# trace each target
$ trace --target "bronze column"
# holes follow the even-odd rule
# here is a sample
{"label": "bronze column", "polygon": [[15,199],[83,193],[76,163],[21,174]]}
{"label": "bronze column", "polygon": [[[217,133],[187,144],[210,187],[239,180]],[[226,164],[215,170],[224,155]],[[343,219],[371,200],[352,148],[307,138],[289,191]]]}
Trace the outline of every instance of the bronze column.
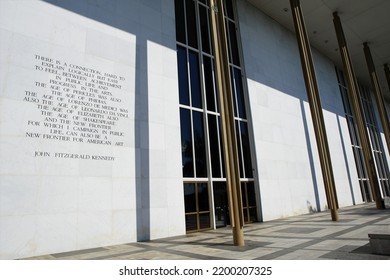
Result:
{"label": "bronze column", "polygon": [[234,116],[232,93],[232,87],[230,81],[229,66],[228,49],[224,15],[223,10],[223,0],[210,0],[210,17],[212,29],[212,33],[213,48],[215,56],[216,79],[220,108],[222,142],[225,165],[225,170],[227,183],[228,199],[230,212],[230,216],[233,235],[233,241],[235,246],[245,246],[243,230],[244,221],[242,209],[242,205],[240,180],[237,141],[236,138]]}
{"label": "bronze column", "polygon": [[364,44],[364,51],[366,59],[368,69],[370,76],[372,86],[374,90],[374,94],[376,101],[384,133],[388,149],[390,154],[390,129],[388,117],[384,102],[384,99],[379,83],[373,60],[370,49],[366,41]]}
{"label": "bronze column", "polygon": [[338,207],[337,197],[334,178],[331,161],[325,126],[322,109],[312,56],[310,45],[299,0],[290,0],[291,7],[300,54],[302,67],[305,81],[306,89],[308,97],[316,139],[325,189],[327,199],[328,207],[331,213],[331,217],[333,221],[337,221],[339,219],[337,207]]}
{"label": "bronze column", "polygon": [[359,90],[347,45],[340,18],[336,11],[333,14],[333,20],[338,41],[341,56],[343,63],[348,89],[348,96],[351,102],[353,112],[356,122],[359,138],[361,143],[364,160],[367,169],[367,173],[372,191],[376,204],[377,209],[384,209],[380,192],[379,181],[374,162],[371,145],[370,143],[362,106],[360,99],[360,95]]}

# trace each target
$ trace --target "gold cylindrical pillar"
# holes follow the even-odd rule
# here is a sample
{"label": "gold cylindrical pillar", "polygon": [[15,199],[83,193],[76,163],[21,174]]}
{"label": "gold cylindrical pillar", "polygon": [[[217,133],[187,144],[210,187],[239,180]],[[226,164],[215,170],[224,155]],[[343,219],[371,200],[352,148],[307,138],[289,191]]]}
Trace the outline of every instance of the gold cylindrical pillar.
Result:
{"label": "gold cylindrical pillar", "polygon": [[305,82],[310,108],[317,144],[324,184],[327,201],[331,214],[331,219],[335,221],[339,220],[338,211],[338,206],[336,190],[332,166],[330,155],[325,126],[320,98],[311,51],[311,49],[299,0],[290,0],[295,29],[300,53],[301,61]]}
{"label": "gold cylindrical pillar", "polygon": [[378,78],[373,60],[370,49],[366,41],[364,44],[364,51],[367,65],[370,76],[371,83],[374,90],[374,94],[376,102],[384,133],[389,153],[390,155],[390,130],[389,121],[386,109],[384,102],[384,98],[381,90]]}
{"label": "gold cylindrical pillar", "polygon": [[241,189],[240,182],[238,151],[235,129],[234,114],[232,95],[232,87],[230,81],[227,37],[225,27],[225,22],[223,10],[223,0],[210,0],[210,18],[212,30],[211,35],[212,33],[213,48],[215,56],[215,66],[217,90],[218,93],[221,119],[221,128],[223,152],[225,163],[225,169],[227,184],[228,199],[233,237],[234,246],[245,246],[243,229],[244,221],[242,209]]}
{"label": "gold cylindrical pillar", "polygon": [[363,107],[361,103],[359,89],[349,53],[340,18],[336,11],[333,15],[333,20],[339,46],[341,56],[343,63],[348,89],[347,93],[350,100],[357,127],[359,137],[361,145],[365,164],[367,169],[367,173],[377,209],[384,209],[384,207],[380,191],[379,181],[374,162],[371,145],[369,139],[366,123],[363,112]]}

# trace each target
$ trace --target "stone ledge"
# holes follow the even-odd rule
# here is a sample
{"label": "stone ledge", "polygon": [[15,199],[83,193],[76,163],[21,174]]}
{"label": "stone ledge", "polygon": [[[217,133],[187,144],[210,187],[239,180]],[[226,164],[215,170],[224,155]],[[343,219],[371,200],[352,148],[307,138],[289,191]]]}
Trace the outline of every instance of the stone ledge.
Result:
{"label": "stone ledge", "polygon": [[380,233],[373,233],[368,235],[370,243],[371,251],[373,254],[386,255],[390,255],[390,234]]}

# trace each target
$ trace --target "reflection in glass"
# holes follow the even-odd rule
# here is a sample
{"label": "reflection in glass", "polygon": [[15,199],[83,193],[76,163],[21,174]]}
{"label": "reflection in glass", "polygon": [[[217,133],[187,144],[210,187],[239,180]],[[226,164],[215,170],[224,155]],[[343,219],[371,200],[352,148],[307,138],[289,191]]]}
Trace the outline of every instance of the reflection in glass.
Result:
{"label": "reflection in glass", "polygon": [[200,23],[201,33],[202,47],[202,51],[207,53],[210,54],[210,40],[209,33],[208,14],[208,10],[204,7],[200,5],[199,8]]}
{"label": "reflection in glass", "polygon": [[186,4],[187,29],[188,43],[188,45],[189,45],[194,48],[197,48],[197,26],[195,10],[195,4],[193,0],[187,0],[185,4]]}
{"label": "reflection in glass", "polygon": [[228,27],[230,43],[230,62],[231,62],[235,65],[240,65],[238,49],[237,45],[237,41],[236,28],[234,23],[230,21],[228,21]]}
{"label": "reflection in glass", "polygon": [[186,223],[186,230],[189,231],[197,230],[197,214],[192,214],[188,215],[189,214],[185,215]]}
{"label": "reflection in glass", "polygon": [[198,206],[199,212],[205,211],[209,211],[209,197],[207,183],[199,183],[198,185],[197,183],[198,193]]}
{"label": "reflection in glass", "polygon": [[213,185],[214,205],[215,215],[215,219],[216,227],[223,227],[229,224],[230,224],[228,201],[226,186],[226,182],[214,182]]}
{"label": "reflection in glass", "polygon": [[176,23],[176,37],[177,41],[178,41],[185,44],[186,43],[185,34],[185,28],[184,9],[184,2],[182,1],[175,1],[175,11],[176,19],[175,17]]}
{"label": "reflection in glass", "polygon": [[242,145],[242,149],[245,171],[245,177],[248,178],[252,178],[253,176],[252,164],[251,159],[249,142],[249,138],[247,124],[246,122],[240,122],[241,137]]}
{"label": "reflection in glass", "polygon": [[196,212],[196,195],[195,184],[191,183],[185,183],[184,186],[185,205],[185,212],[188,213]]}
{"label": "reflection in glass", "polygon": [[234,69],[234,81],[236,93],[237,102],[238,112],[238,117],[243,118],[241,119],[246,119],[246,113],[244,97],[242,81],[241,72],[239,69],[235,68]]}
{"label": "reflection in glass", "polygon": [[254,186],[254,182],[248,182],[247,184],[246,182],[247,188],[248,205],[249,206],[256,206],[256,198]]}
{"label": "reflection in glass", "polygon": [[210,228],[210,213],[201,213],[203,214],[199,214],[199,221],[200,229],[203,229]]}
{"label": "reflection in glass", "polygon": [[208,56],[203,56],[204,79],[206,95],[207,105],[207,109],[210,111],[216,111],[215,101],[214,88],[214,80],[212,66],[211,58],[207,57]]}
{"label": "reflection in glass", "polygon": [[187,109],[180,108],[181,128],[181,135],[182,159],[183,177],[194,177],[193,151],[192,140],[191,126],[190,111]]}
{"label": "reflection in glass", "polygon": [[209,133],[210,151],[211,161],[212,177],[216,178],[220,178],[221,176],[221,172],[220,153],[218,133],[217,118],[215,115],[209,114],[208,117]]}
{"label": "reflection in glass", "polygon": [[195,154],[196,176],[199,177],[207,177],[206,153],[205,144],[204,130],[203,117],[203,113],[201,112],[193,111],[193,120],[194,140]]}
{"label": "reflection in glass", "polygon": [[233,9],[232,0],[225,0],[224,2],[226,3],[225,8],[225,16],[229,17],[230,19],[234,19],[234,14]]}
{"label": "reflection in glass", "polygon": [[190,74],[191,90],[191,97],[192,105],[193,107],[202,108],[202,102],[200,85],[199,68],[198,54],[192,51],[189,51]]}
{"label": "reflection in glass", "polygon": [[190,105],[189,98],[188,78],[187,57],[186,50],[178,45],[177,50],[178,74],[179,82],[179,98],[180,104],[186,105]]}
{"label": "reflection in glass", "polygon": [[184,183],[185,208],[186,226],[186,231],[194,231],[196,230],[210,228],[210,212],[208,187],[208,183]]}

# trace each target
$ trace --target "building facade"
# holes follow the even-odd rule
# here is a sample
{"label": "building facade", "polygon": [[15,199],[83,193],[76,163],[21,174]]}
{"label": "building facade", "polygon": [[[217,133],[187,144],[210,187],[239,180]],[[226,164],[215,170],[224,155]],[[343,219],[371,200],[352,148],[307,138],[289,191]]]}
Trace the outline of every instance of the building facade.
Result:
{"label": "building facade", "polygon": [[[11,259],[168,237],[230,225],[229,195],[226,176],[222,125],[211,17],[212,12],[223,13],[228,47],[228,77],[232,90],[225,95],[232,99],[243,218],[245,223],[262,222],[284,217],[328,210],[328,202],[315,131],[296,38],[293,29],[289,1],[226,0],[221,8],[211,5],[209,0],[96,1],[78,1],[34,0],[34,1],[0,1],[0,176],[0,259]],[[375,174],[379,183],[380,199],[372,190],[354,111],[348,96],[349,86],[342,63],[316,45],[312,49],[336,191],[338,208],[390,197],[389,152],[385,129],[368,75],[358,76],[359,96],[369,139]],[[301,0],[302,11],[321,12],[331,24],[333,8],[329,2],[325,13],[321,4],[314,9],[312,2]],[[389,87],[384,76],[380,76],[385,106],[390,114]],[[309,38],[321,33],[313,23],[308,20]],[[372,9],[387,10],[380,6],[389,4],[362,1]],[[279,17],[272,11],[279,11],[283,18]]]}

